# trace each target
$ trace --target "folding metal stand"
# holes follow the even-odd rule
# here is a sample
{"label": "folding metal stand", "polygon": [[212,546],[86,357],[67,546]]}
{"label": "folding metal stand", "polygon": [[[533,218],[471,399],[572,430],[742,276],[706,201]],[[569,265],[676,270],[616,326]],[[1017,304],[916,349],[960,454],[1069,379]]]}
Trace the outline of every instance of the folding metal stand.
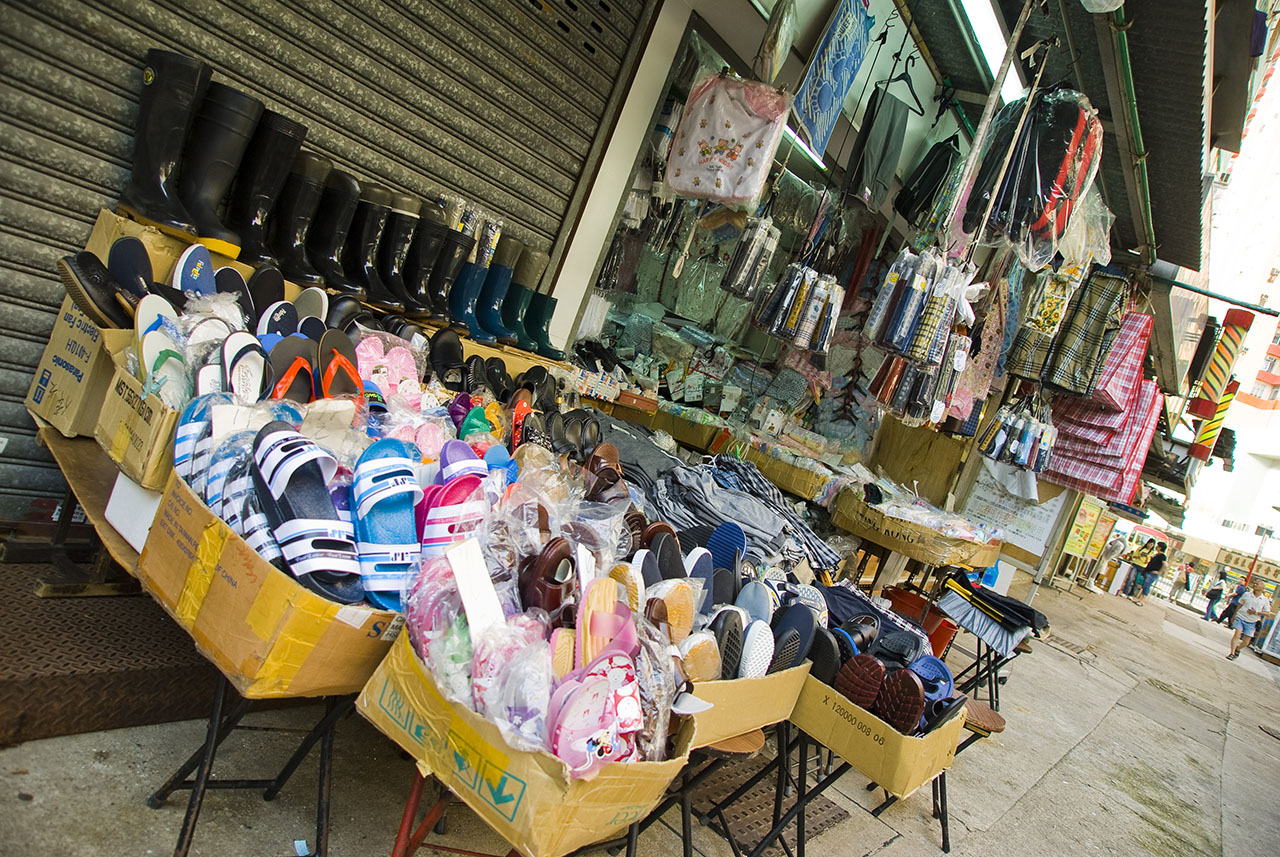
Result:
{"label": "folding metal stand", "polygon": [[999,711],[999,670],[1017,656],[1017,651],[1007,657],[1001,656],[989,645],[983,642],[980,637],[976,637],[977,642],[975,659],[959,673],[954,676],[956,692],[977,696],[973,691],[981,689],[984,685],[987,693],[987,704],[995,711]]}
{"label": "folding metal stand", "polygon": [[[356,696],[325,697],[326,713],[306,735],[274,779],[213,779],[211,772],[217,749],[237,726],[248,710],[250,701],[243,698],[227,712],[227,693],[231,684],[221,676],[216,688],[205,741],[146,801],[151,808],[159,809],[174,791],[188,789],[191,793],[174,852],[175,857],[187,857],[207,789],[263,789],[263,800],[273,801],[315,744],[321,743],[317,803],[315,849],[303,857],[323,857],[327,856],[330,792],[332,772],[333,731],[338,719],[352,710]],[[194,778],[187,779],[194,772]]]}
{"label": "folding metal stand", "polygon": [[[950,849],[949,832],[949,815],[947,801],[946,771],[942,770],[931,782],[933,806],[932,811],[933,817],[940,820],[942,839],[942,849],[944,853],[949,853]],[[898,798],[889,794],[886,790],[885,800],[871,811],[871,815],[878,818],[884,811],[897,802]],[[981,737],[976,735],[968,739],[957,748],[957,754],[966,746]],[[873,791],[879,786],[874,781],[866,786],[866,791]]]}
{"label": "folding metal stand", "polygon": [[67,540],[76,510],[79,504],[72,490],[68,488],[61,502],[53,535],[48,545],[48,561],[57,572],[56,576],[40,578],[34,592],[41,598],[98,596],[138,594],[141,590],[139,581],[132,577],[100,546],[92,567],[85,567],[73,560],[68,551]]}

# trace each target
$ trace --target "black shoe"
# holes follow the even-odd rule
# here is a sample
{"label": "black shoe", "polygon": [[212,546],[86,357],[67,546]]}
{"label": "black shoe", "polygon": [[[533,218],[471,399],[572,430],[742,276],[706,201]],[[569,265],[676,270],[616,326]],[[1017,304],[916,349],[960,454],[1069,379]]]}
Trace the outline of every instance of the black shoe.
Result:
{"label": "black shoe", "polygon": [[311,152],[304,151],[297,153],[270,218],[272,230],[272,249],[282,271],[289,280],[306,285],[324,285],[326,280],[309,261],[307,254],[307,241],[315,222],[316,213],[325,191],[325,183],[332,170],[332,162],[327,158]]}
{"label": "black shoe", "polygon": [[448,389],[455,392],[463,392],[465,388],[464,382],[465,378],[463,349],[457,333],[448,328],[443,328],[435,333],[431,340],[430,359],[434,375],[439,382]]}
{"label": "black shoe", "polygon": [[231,87],[213,81],[209,86],[197,114],[183,157],[179,194],[196,227],[198,240],[212,251],[236,260],[240,251],[240,238],[220,221],[218,211],[235,175],[264,108],[261,101]]}
{"label": "black shoe", "polygon": [[487,378],[487,369],[484,358],[474,354],[464,362],[464,382],[466,392],[473,396],[482,389],[489,386]]}
{"label": "black shoe", "polygon": [[80,251],[74,255],[61,258],[57,263],[59,275],[74,304],[97,326],[104,329],[132,329],[133,321],[118,297],[124,290],[114,279],[96,255],[87,251]]}
{"label": "black shoe", "polygon": [[[277,259],[268,248],[267,237],[268,218],[280,197],[307,132],[306,126],[268,109],[262,115],[242,161],[228,205],[226,224],[240,236],[240,261],[253,266]],[[296,203],[293,211],[281,210],[286,234],[296,237],[297,231],[291,222],[296,213]],[[317,185],[302,231],[303,238],[323,186],[323,176]],[[305,282],[317,283],[319,279],[312,270],[312,279]],[[298,252],[302,256],[301,240],[297,240]]]}
{"label": "black shoe", "polygon": [[207,64],[181,54],[153,49],[148,51],[142,74],[142,87],[134,139],[132,175],[120,198],[119,209],[135,219],[187,240],[193,240],[198,233],[192,217],[180,200],[176,180],[178,163],[200,103],[211,80],[212,70]]}
{"label": "black shoe", "polygon": [[359,298],[365,297],[362,290],[348,279],[343,268],[342,253],[359,199],[360,185],[352,175],[334,168],[328,175],[306,242],[307,259],[323,279],[327,288]]}
{"label": "black shoe", "polygon": [[393,196],[391,191],[376,185],[369,185],[362,188],[342,254],[343,269],[349,282],[364,292],[366,301],[376,307],[393,312],[401,312],[405,307],[386,288],[377,271],[378,247],[389,218]]}

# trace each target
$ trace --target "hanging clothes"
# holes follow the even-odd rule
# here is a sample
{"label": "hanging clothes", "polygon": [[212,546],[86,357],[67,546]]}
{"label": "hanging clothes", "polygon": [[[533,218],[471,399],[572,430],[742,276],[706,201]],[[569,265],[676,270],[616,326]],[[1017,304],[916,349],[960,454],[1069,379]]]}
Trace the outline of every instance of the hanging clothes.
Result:
{"label": "hanging clothes", "polygon": [[846,196],[857,196],[873,210],[879,209],[885,200],[900,157],[905,134],[909,108],[904,102],[878,86],[873,89],[849,159],[843,191]]}
{"label": "hanging clothes", "polygon": [[931,211],[938,195],[960,157],[958,134],[954,134],[946,139],[935,143],[911,173],[904,186],[894,199],[893,207],[910,225],[915,226]]}

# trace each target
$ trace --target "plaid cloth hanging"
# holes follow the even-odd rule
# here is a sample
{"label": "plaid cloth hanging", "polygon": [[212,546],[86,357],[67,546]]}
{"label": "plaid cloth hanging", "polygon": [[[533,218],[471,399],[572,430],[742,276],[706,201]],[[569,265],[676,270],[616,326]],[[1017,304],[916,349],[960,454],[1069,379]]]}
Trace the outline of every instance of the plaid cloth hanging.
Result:
{"label": "plaid cloth hanging", "polygon": [[1123,411],[1133,400],[1134,394],[1142,377],[1142,366],[1154,321],[1150,315],[1138,313],[1128,313],[1123,318],[1119,332],[1104,364],[1097,388],[1089,400],[1100,406],[1113,411]]}

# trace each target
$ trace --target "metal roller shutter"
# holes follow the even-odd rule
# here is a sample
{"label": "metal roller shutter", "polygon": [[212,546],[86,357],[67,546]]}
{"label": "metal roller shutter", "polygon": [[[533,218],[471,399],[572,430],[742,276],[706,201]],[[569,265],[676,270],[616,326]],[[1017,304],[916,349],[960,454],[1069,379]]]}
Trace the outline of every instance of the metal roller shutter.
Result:
{"label": "metal roller shutter", "polygon": [[448,191],[473,201],[504,219],[511,234],[551,254],[553,271],[591,180],[656,11],[658,0],[235,0],[197,3],[55,0],[21,3],[4,0],[0,4],[0,298],[0,337],[0,432],[9,443],[0,456],[0,520],[22,520],[34,498],[58,496],[64,487],[56,468],[35,444],[33,427],[22,403],[64,291],[53,273],[56,259],[83,246],[99,208],[114,206],[128,175],[142,59],[153,46],[183,52],[212,64],[216,79],[246,91],[309,127],[306,145],[357,176],[425,197]]}

